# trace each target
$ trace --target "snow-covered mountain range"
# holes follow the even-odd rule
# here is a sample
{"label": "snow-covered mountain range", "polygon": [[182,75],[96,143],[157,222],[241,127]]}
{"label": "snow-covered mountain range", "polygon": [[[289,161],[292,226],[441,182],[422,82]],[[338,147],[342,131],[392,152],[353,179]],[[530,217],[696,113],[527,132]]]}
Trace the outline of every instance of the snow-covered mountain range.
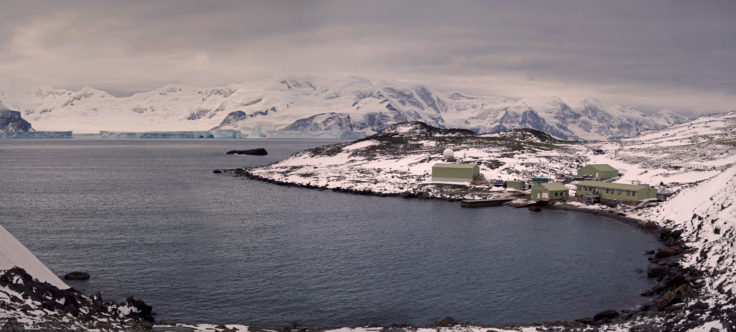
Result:
{"label": "snow-covered mountain range", "polygon": [[466,128],[481,133],[496,132],[514,128],[533,128],[563,139],[601,140],[620,137],[632,137],[644,130],[661,128],[684,121],[683,117],[665,109],[649,116],[632,107],[609,105],[593,100],[582,101],[582,106],[574,108],[560,98],[539,96],[517,99],[494,96],[473,96],[458,92],[438,93],[426,86],[393,82],[373,82],[363,78],[350,77],[336,80],[319,80],[300,78],[289,78],[263,84],[232,84],[224,87],[206,88],[172,85],[126,97],[115,97],[103,91],[87,87],[77,91],[61,89],[7,89],[0,92],[0,100],[11,109],[19,111],[39,130],[70,130],[81,133],[93,133],[101,130],[120,131],[151,131],[237,129],[250,136],[266,136],[277,131],[300,132],[362,132],[372,134],[395,122],[420,121],[441,128]]}

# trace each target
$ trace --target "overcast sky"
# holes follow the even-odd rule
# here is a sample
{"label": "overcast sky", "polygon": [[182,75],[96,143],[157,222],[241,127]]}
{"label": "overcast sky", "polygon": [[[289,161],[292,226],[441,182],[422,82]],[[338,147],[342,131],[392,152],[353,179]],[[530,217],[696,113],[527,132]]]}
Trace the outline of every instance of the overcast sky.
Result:
{"label": "overcast sky", "polygon": [[571,102],[587,97],[637,106],[649,111],[666,107],[677,111],[712,112],[736,109],[736,1],[626,1],[372,1],[51,1],[47,2],[0,0],[0,80],[14,84],[48,85],[63,88],[96,87],[118,95],[155,88],[170,83],[209,86],[248,81],[270,82],[286,75],[354,75],[376,80],[388,79],[425,84],[433,88],[516,97],[531,95],[558,95]]}

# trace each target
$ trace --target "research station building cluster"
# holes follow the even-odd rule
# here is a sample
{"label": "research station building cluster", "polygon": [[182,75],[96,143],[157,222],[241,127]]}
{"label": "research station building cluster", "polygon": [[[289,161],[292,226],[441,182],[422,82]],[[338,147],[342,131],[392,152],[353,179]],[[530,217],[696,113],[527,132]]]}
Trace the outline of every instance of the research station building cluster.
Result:
{"label": "research station building cluster", "polygon": [[[534,177],[528,182],[520,180],[511,180],[507,181],[499,180],[486,182],[477,164],[450,163],[435,163],[432,168],[432,181],[437,183],[501,185],[505,187],[520,190],[526,190],[529,182],[530,196],[531,200],[541,202],[566,201],[570,200],[589,203],[622,204],[635,205],[647,200],[657,199],[657,189],[646,184],[630,184],[611,182],[620,176],[619,170],[607,164],[589,164],[577,170],[577,177],[558,175],[554,178],[565,182],[551,182],[545,177]],[[575,186],[575,194],[571,197],[570,190],[564,183],[569,183]]]}

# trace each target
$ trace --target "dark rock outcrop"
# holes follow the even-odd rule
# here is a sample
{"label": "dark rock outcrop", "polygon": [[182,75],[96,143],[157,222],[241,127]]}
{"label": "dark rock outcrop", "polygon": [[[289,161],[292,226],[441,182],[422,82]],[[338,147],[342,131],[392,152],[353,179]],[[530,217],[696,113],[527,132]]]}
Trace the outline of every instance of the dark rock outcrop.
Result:
{"label": "dark rock outcrop", "polygon": [[90,278],[90,274],[86,272],[76,271],[66,274],[64,277],[65,280],[87,280]]}
{"label": "dark rock outcrop", "polygon": [[351,123],[350,115],[346,113],[333,113],[322,113],[313,115],[305,118],[299,119],[281,129],[283,131],[352,131],[353,127]]}
{"label": "dark rock outcrop", "polygon": [[649,264],[647,268],[647,277],[650,278],[655,278],[659,279],[663,277],[668,274],[669,270],[666,266],[661,265],[657,264]]}
{"label": "dark rock outcrop", "polygon": [[682,251],[682,249],[678,247],[666,247],[668,248],[664,248],[658,249],[655,255],[656,258],[663,258],[672,256],[680,254]]}
{"label": "dark rock outcrop", "polygon": [[6,109],[0,103],[0,132],[30,132],[34,131],[30,123],[22,118],[20,112]]}
{"label": "dark rock outcrop", "polygon": [[241,121],[247,119],[247,114],[243,111],[232,111],[220,122],[221,123],[212,129],[234,128]]}
{"label": "dark rock outcrop", "polygon": [[448,316],[449,317],[446,317],[441,320],[434,322],[429,326],[433,327],[449,327],[454,326],[458,324],[458,321],[456,320],[452,317]]}
{"label": "dark rock outcrop", "polygon": [[241,154],[248,155],[268,155],[267,151],[263,148],[255,148],[257,149],[236,150],[232,150],[225,153],[228,155],[243,155]]}
{"label": "dark rock outcrop", "polygon": [[595,315],[593,318],[594,321],[610,320],[619,317],[620,313],[615,310],[605,310]]}
{"label": "dark rock outcrop", "polygon": [[[4,287],[17,294],[25,300],[29,299],[40,306],[45,311],[48,318],[49,329],[56,330],[68,330],[71,326],[63,325],[71,322],[65,319],[60,321],[58,317],[66,317],[70,315],[76,317],[75,321],[70,323],[91,324],[102,322],[119,326],[130,327],[134,330],[152,326],[154,320],[152,312],[152,307],[139,300],[130,297],[122,303],[103,302],[99,293],[94,296],[87,296],[74,289],[60,289],[48,283],[36,280],[23,269],[18,267],[14,267],[4,272],[0,277],[0,287]],[[22,313],[32,309],[24,300],[16,303],[11,302],[1,303],[6,311]],[[128,308],[122,311],[123,306]],[[55,321],[52,316],[58,318]]]}

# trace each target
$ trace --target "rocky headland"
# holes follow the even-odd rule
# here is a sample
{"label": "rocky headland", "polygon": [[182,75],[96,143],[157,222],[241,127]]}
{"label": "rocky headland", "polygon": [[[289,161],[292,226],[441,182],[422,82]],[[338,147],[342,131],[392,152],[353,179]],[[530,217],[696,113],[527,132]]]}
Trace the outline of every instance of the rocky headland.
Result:
{"label": "rocky headland", "polygon": [[21,117],[21,113],[17,111],[13,111],[6,108],[0,103],[0,132],[30,132],[34,131],[30,123]]}

